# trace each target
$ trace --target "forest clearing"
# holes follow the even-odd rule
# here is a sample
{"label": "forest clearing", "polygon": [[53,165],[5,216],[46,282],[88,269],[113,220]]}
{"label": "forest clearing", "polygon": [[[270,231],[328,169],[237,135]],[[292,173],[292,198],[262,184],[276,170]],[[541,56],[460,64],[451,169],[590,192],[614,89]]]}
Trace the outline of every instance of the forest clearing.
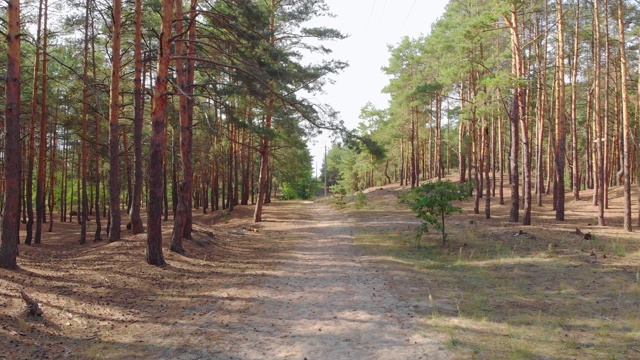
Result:
{"label": "forest clearing", "polygon": [[[168,251],[166,267],[150,267],[143,261],[144,236],[127,236],[121,242],[78,245],[74,238],[80,227],[76,224],[62,224],[43,244],[21,248],[20,271],[1,271],[0,346],[7,351],[0,356],[9,359],[61,358],[96,359],[152,358],[157,359],[299,359],[303,358],[362,359],[632,359],[640,357],[640,283],[640,240],[617,227],[594,227],[596,208],[587,200],[568,203],[568,220],[556,223],[548,205],[534,208],[537,226],[515,226],[508,222],[508,206],[495,204],[491,220],[474,214],[471,200],[462,203],[464,213],[450,216],[448,243],[442,248],[437,234],[425,235],[420,248],[416,247],[415,230],[419,222],[404,204],[398,203],[399,185],[369,188],[362,204],[348,198],[345,206],[335,206],[329,198],[311,202],[278,200],[265,208],[265,220],[258,225],[251,222],[251,209],[241,206],[229,214],[195,215],[193,241],[185,241],[186,257]],[[43,318],[24,317],[18,291],[22,287],[42,305]],[[590,241],[574,233],[576,227],[592,234]],[[611,208],[620,210],[619,198],[612,199]]]}

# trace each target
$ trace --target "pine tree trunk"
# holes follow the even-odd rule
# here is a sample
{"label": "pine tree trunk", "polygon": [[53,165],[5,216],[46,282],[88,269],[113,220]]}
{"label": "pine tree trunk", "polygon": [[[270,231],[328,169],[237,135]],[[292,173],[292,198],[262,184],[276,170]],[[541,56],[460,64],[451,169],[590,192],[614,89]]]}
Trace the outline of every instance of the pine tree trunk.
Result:
{"label": "pine tree trunk", "polygon": [[259,184],[258,199],[257,199],[255,211],[254,216],[254,222],[258,222],[262,221],[262,207],[264,203],[266,196],[268,183],[267,178],[268,174],[267,170],[269,161],[269,141],[268,137],[265,137],[262,142],[261,149],[260,148],[261,160],[260,165]]}
{"label": "pine tree trunk", "polygon": [[599,1],[594,1],[594,22],[595,32],[594,30],[596,48],[594,52],[594,113],[593,120],[595,124],[595,129],[596,135],[594,140],[596,144],[596,156],[597,160],[596,167],[596,189],[594,194],[598,207],[598,225],[605,226],[606,224],[604,216],[605,202],[605,176],[604,142],[607,140],[603,138],[603,127],[600,108],[600,79],[601,75],[600,54],[601,35],[600,28],[600,18]]}
{"label": "pine tree trunk", "polygon": [[[96,227],[94,235],[94,242],[102,241],[102,222],[101,220],[100,197],[102,176],[101,171],[101,158],[97,149],[94,150],[94,168],[96,180],[95,181],[95,223]],[[94,127],[95,141],[100,143],[100,115],[98,112],[94,112]],[[93,79],[97,79],[97,67],[95,45],[95,41],[91,41],[92,63],[92,71]],[[94,28],[95,27],[91,26],[92,32],[92,38],[95,39]],[[97,105],[97,98],[96,100],[96,107]]]}
{"label": "pine tree trunk", "polygon": [[485,193],[485,218],[490,220],[491,216],[491,191],[490,172],[490,168],[489,164],[491,160],[490,145],[490,138],[489,129],[486,125],[484,128],[484,162],[485,174],[484,172],[486,190]]}
{"label": "pine tree trunk", "polygon": [[113,13],[112,58],[109,122],[110,127],[109,138],[109,161],[110,165],[109,174],[109,191],[110,225],[108,237],[108,242],[120,241],[121,235],[120,189],[119,158],[119,113],[120,67],[121,31],[122,9],[122,0],[113,0]]}
{"label": "pine tree trunk", "polygon": [[134,76],[134,117],[133,122],[134,168],[133,199],[130,214],[131,234],[137,234],[142,233],[144,229],[141,217],[141,210],[143,179],[142,146],[142,137],[144,109],[144,98],[142,78],[143,71],[142,48],[142,0],[135,0],[135,23],[134,56],[135,65]]}
{"label": "pine tree trunk", "polygon": [[[183,59],[179,58],[176,61],[176,71],[179,95],[180,146],[180,151],[182,162],[182,172],[183,170],[182,182],[179,187],[178,196],[178,204],[176,208],[176,215],[174,219],[174,230],[170,249],[184,255],[184,250],[182,247],[182,238],[191,238],[191,230],[192,212],[193,205],[191,196],[193,191],[194,175],[192,160],[192,120],[190,116],[188,97],[190,96],[188,86],[188,66]],[[183,5],[182,0],[176,0],[175,6],[176,22],[176,31],[181,37],[176,39],[175,44],[175,51],[178,56],[185,56],[187,51],[183,34],[184,30]],[[177,233],[176,229],[180,229],[182,233]]]}
{"label": "pine tree trunk", "polygon": [[629,98],[626,84],[627,78],[627,67],[624,18],[623,9],[623,0],[618,0],[618,26],[620,53],[620,70],[622,117],[622,127],[623,149],[621,150],[623,157],[623,183],[624,189],[623,200],[623,228],[627,231],[632,231],[631,187],[630,150],[630,130],[629,107]]}
{"label": "pine tree trunk", "polygon": [[[20,71],[21,54],[20,35],[20,0],[7,0],[7,31],[6,35],[7,45],[6,79],[5,86],[4,167],[4,178],[6,189],[21,189],[21,169],[22,165],[20,139],[21,76]],[[4,197],[2,213],[2,225],[0,237],[0,268],[9,269],[17,269],[20,217],[20,191],[4,191]]]}
{"label": "pine tree trunk", "polygon": [[39,137],[38,166],[38,170],[36,194],[36,225],[34,242],[37,244],[41,243],[42,231],[42,226],[45,216],[45,200],[46,196],[45,189],[46,180],[47,148],[47,138],[46,127],[48,114],[47,113],[47,80],[48,72],[47,67],[48,19],[48,0],[44,0],[43,29],[43,45],[42,62],[41,103]]}
{"label": "pine tree trunk", "polygon": [[31,244],[33,239],[33,226],[34,222],[33,199],[33,185],[35,154],[35,139],[36,123],[38,115],[38,85],[41,53],[40,51],[42,28],[41,30],[44,1],[40,0],[39,4],[36,39],[35,60],[33,71],[33,80],[31,104],[31,116],[29,130],[28,153],[28,157],[25,200],[27,218],[26,225],[26,233],[25,244]]}
{"label": "pine tree trunk", "polygon": [[48,199],[49,211],[49,223],[48,232],[53,232],[53,214],[55,202],[54,190],[55,186],[56,159],[57,141],[57,126],[59,118],[58,113],[58,109],[56,109],[55,122],[52,127],[51,135],[50,152],[50,156],[49,161],[50,165],[49,170],[49,195]]}
{"label": "pine tree trunk", "polygon": [[577,92],[578,94],[577,84],[579,53],[580,9],[580,0],[576,0],[575,23],[576,23],[575,28],[573,50],[573,55],[571,79],[572,84],[571,89],[571,129],[572,151],[572,155],[573,169],[572,167],[573,190],[574,200],[580,200],[580,173],[578,147],[577,102]]}
{"label": "pine tree trunk", "polygon": [[556,0],[556,11],[558,19],[557,61],[556,69],[557,73],[556,77],[557,81],[556,91],[556,128],[555,181],[557,186],[556,193],[557,195],[555,220],[564,221],[565,217],[565,189],[564,182],[566,147],[566,112],[565,89],[564,54],[564,41],[562,0]]}
{"label": "pine tree trunk", "polygon": [[170,61],[170,51],[169,40],[171,36],[171,27],[173,15],[173,0],[162,0],[162,28],[159,45],[157,73],[153,99],[152,124],[151,149],[149,156],[149,174],[147,218],[147,235],[146,260],[149,264],[160,266],[165,264],[162,252],[162,211],[163,191],[164,143],[166,120],[167,90],[168,76]]}
{"label": "pine tree trunk", "polygon": [[88,74],[89,68],[89,49],[90,33],[89,35],[91,3],[90,0],[87,0],[86,5],[84,29],[83,71],[83,94],[82,117],[82,130],[80,162],[80,180],[82,189],[79,193],[80,197],[81,206],[78,207],[78,217],[81,228],[79,243],[86,244],[86,239],[88,212],[87,185],[87,155],[88,127],[87,123],[89,91],[89,78]]}

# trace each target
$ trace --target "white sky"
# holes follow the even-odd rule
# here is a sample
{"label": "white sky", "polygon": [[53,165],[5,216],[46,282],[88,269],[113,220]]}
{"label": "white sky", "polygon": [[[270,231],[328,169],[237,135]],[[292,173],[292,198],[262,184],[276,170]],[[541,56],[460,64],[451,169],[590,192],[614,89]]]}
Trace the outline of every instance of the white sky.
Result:
{"label": "white sky", "polygon": [[[325,26],[335,28],[351,36],[347,39],[325,44],[334,50],[333,58],[349,62],[350,66],[342,73],[334,78],[335,84],[325,86],[325,93],[314,98],[319,102],[328,104],[338,111],[348,128],[354,129],[360,121],[358,117],[361,109],[369,100],[378,108],[387,108],[389,96],[380,92],[390,81],[380,68],[388,64],[389,54],[387,48],[388,44],[397,44],[403,36],[416,37],[422,34],[428,34],[432,23],[442,15],[449,0],[325,0],[336,17],[322,19],[320,23]],[[324,134],[314,140],[315,144],[309,144],[318,169],[322,166],[324,146],[330,147],[329,134]]]}

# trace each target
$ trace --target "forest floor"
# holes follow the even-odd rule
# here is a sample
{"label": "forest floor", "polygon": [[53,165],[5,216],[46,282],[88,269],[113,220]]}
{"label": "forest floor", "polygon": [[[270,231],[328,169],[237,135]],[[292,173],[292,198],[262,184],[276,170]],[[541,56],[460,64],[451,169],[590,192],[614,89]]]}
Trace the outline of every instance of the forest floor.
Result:
{"label": "forest floor", "polygon": [[[0,271],[0,359],[472,359],[640,359],[640,238],[622,231],[620,189],[611,189],[607,228],[595,226],[595,209],[587,192],[580,201],[567,200],[567,221],[556,222],[547,196],[542,207],[534,206],[533,227],[508,222],[509,205],[492,204],[492,219],[473,213],[473,200],[462,202],[464,212],[447,218],[447,244],[442,247],[438,233],[424,235],[419,246],[414,233],[419,220],[397,199],[405,190],[395,184],[367,190],[365,199],[348,198],[346,206],[335,206],[331,198],[310,202],[275,202],[265,208],[264,223],[251,223],[252,207],[237,207],[231,214],[219,211],[213,214],[194,213],[194,240],[186,241],[186,257],[165,250],[166,267],[156,268],[144,262],[144,235],[126,236],[121,242],[78,245],[79,225],[54,222],[54,233],[44,233],[42,245],[20,246],[19,271]],[[18,290],[23,289],[41,304],[45,316],[33,318],[23,316]],[[574,234],[576,227],[593,235],[590,241]],[[171,221],[165,223],[165,244],[170,236]]]}

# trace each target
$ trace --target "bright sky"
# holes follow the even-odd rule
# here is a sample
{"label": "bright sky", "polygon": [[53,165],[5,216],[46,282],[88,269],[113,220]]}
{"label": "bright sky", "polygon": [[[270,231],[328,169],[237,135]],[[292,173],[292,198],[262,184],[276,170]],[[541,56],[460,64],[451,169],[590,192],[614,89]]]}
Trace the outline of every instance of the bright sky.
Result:
{"label": "bright sky", "polygon": [[[335,28],[349,35],[348,39],[325,44],[334,50],[333,58],[349,62],[350,66],[341,74],[335,77],[335,84],[325,86],[325,94],[315,97],[317,101],[328,104],[338,111],[348,128],[355,128],[360,121],[358,118],[361,108],[369,101],[379,108],[387,108],[389,96],[380,92],[388,83],[389,79],[380,68],[388,64],[389,54],[387,48],[388,44],[396,45],[403,36],[415,37],[429,32],[432,24],[442,15],[449,0],[326,0],[335,18],[322,19],[322,25]],[[325,142],[330,147],[329,133],[315,139],[315,144],[310,144],[311,152],[317,164],[318,170],[322,165]]]}

